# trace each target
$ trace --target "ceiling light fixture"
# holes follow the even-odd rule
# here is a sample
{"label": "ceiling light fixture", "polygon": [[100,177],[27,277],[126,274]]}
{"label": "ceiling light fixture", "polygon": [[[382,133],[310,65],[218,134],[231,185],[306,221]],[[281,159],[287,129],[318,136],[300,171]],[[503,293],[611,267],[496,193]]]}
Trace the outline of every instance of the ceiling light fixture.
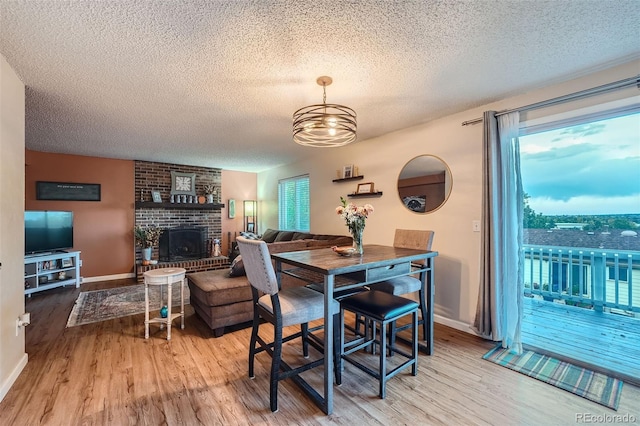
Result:
{"label": "ceiling light fixture", "polygon": [[322,76],[316,79],[317,84],[323,86],[323,103],[304,107],[296,111],[293,115],[293,141],[301,145],[315,147],[338,147],[356,141],[356,114],[354,110],[342,105],[326,103],[326,87],[332,83],[332,77]]}

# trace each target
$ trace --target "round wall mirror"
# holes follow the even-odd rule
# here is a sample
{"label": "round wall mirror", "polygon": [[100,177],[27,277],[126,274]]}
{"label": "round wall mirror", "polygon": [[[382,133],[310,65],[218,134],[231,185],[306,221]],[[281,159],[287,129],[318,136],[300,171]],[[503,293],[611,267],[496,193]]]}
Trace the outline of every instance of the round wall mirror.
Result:
{"label": "round wall mirror", "polygon": [[431,155],[422,155],[414,158],[405,164],[399,175],[397,187],[400,200],[407,209],[416,213],[427,213],[432,212],[440,208],[446,201],[450,194],[452,186],[452,177],[450,169],[444,161],[438,157]]}

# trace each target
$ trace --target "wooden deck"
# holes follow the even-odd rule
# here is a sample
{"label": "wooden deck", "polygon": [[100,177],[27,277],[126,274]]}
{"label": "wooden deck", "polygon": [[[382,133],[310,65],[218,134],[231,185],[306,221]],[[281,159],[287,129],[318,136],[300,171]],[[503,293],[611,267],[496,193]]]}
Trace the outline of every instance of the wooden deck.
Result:
{"label": "wooden deck", "polygon": [[547,302],[525,297],[522,336],[524,346],[535,351],[551,355],[594,370],[606,373],[635,385],[640,385],[640,319]]}

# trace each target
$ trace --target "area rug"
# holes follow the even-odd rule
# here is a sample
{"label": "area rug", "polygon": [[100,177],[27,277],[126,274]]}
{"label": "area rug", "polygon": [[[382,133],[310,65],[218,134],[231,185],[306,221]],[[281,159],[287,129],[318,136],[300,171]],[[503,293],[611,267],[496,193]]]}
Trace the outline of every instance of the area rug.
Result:
{"label": "area rug", "polygon": [[[145,312],[145,305],[144,284],[137,285],[84,292],[80,293],[70,314],[66,327],[70,327],[99,322]],[[150,309],[152,313],[160,309],[160,288],[155,286],[149,290]],[[172,305],[179,308],[180,302],[180,285],[172,285]],[[184,290],[185,306],[189,301],[189,288],[185,285]],[[163,294],[166,301],[166,286]]]}
{"label": "area rug", "polygon": [[604,374],[595,372],[548,356],[525,350],[522,355],[516,355],[498,345],[482,357],[484,359],[552,385],[612,409],[617,410],[623,382]]}

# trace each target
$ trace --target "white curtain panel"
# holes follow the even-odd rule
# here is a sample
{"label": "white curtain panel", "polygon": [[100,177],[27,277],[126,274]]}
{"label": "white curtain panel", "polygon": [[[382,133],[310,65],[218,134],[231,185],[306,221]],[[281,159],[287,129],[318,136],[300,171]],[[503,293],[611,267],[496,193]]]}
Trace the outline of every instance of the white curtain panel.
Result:
{"label": "white curtain panel", "polygon": [[483,337],[496,341],[501,341],[503,347],[511,349],[518,354],[522,352],[521,327],[523,300],[523,266],[522,239],[523,193],[521,179],[518,135],[519,129],[519,113],[515,112],[498,116],[494,111],[486,111],[483,116],[484,127],[483,148],[483,194],[480,286],[476,316],[473,329]]}

